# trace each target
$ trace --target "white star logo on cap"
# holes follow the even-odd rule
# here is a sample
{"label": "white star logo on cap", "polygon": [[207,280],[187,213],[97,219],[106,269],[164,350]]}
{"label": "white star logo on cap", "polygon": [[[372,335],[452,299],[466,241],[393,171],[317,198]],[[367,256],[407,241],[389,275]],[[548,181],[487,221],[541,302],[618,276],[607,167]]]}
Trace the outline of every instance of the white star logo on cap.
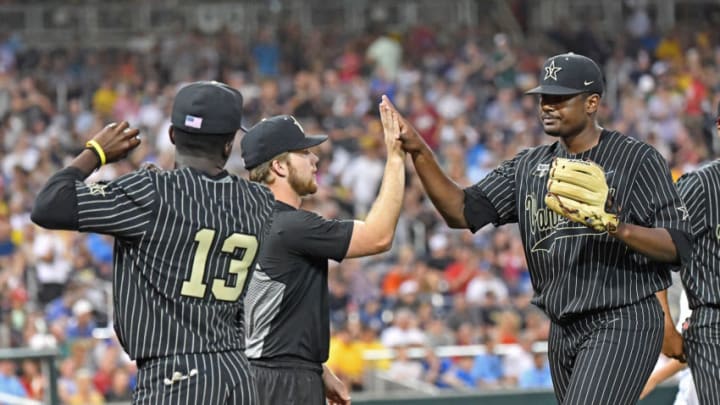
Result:
{"label": "white star logo on cap", "polygon": [[548,80],[546,79],[550,78],[556,81],[558,80],[557,76],[557,72],[562,71],[562,67],[556,67],[553,59],[550,64],[544,68],[546,73],[545,72],[545,76],[543,80]]}

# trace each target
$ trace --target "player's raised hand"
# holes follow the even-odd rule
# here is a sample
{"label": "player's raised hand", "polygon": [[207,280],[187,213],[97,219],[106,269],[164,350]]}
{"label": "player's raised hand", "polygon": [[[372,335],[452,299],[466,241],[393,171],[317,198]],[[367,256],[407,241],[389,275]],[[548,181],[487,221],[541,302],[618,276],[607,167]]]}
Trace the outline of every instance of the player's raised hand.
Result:
{"label": "player's raised hand", "polygon": [[[88,142],[87,146],[95,150],[98,155],[104,154],[104,159],[103,164],[117,161],[127,156],[129,152],[138,146],[141,142],[137,135],[139,134],[139,130],[135,128],[130,128],[129,123],[123,120],[120,124],[112,123],[106,126],[93,136],[92,140]],[[97,146],[93,145],[94,142]]]}
{"label": "player's raised hand", "polygon": [[384,136],[389,158],[392,154],[403,157],[405,153],[402,148],[399,140],[400,138],[400,116],[395,110],[391,108],[389,99],[383,94],[382,100],[379,106],[381,121],[383,126]]}
{"label": "player's raised hand", "polygon": [[418,154],[424,150],[430,149],[417,131],[401,114],[388,98],[383,96],[383,103],[385,103],[392,113],[393,113],[398,117],[399,123],[399,139],[401,143],[401,146],[404,151],[413,155]]}

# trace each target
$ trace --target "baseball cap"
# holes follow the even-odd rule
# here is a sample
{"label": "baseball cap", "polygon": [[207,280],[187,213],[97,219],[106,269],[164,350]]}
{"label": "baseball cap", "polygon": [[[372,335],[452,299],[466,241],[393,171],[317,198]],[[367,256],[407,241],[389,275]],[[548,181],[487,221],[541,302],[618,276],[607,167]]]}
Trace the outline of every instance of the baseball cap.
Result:
{"label": "baseball cap", "polygon": [[327,140],[327,135],[306,135],[301,125],[292,115],[279,115],[264,119],[248,130],[241,140],[242,155],[247,171],[265,162],[282,153],[300,150],[315,146]]}
{"label": "baseball cap", "polygon": [[92,309],[92,304],[88,301],[84,299],[79,299],[79,300],[75,302],[72,308],[73,315],[78,316],[79,316],[86,313],[92,312],[93,308]]}
{"label": "baseball cap", "polygon": [[243,98],[239,91],[223,83],[215,81],[200,81],[186,85],[179,90],[174,99],[171,116],[172,127],[191,133],[214,134],[225,134],[234,133],[241,128]]}
{"label": "baseball cap", "polygon": [[526,92],[528,94],[570,95],[584,93],[597,93],[602,95],[604,88],[604,84],[602,72],[596,63],[591,59],[582,55],[571,53],[566,53],[551,57],[545,63],[540,75],[540,85]]}

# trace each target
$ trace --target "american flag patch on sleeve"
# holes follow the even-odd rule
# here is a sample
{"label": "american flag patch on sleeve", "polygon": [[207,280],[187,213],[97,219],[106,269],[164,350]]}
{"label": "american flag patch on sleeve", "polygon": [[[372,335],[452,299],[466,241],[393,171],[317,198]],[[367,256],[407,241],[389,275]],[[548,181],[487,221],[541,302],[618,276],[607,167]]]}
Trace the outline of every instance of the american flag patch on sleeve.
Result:
{"label": "american flag patch on sleeve", "polygon": [[202,124],[203,119],[199,117],[197,117],[190,115],[186,115],[185,122],[185,126],[200,129]]}

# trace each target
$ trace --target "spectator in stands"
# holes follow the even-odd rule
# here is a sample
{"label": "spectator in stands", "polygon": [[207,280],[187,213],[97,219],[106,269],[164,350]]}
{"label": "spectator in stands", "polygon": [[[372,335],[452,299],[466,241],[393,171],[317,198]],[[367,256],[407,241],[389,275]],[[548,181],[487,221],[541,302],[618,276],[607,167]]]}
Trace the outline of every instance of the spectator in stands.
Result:
{"label": "spectator in stands", "polygon": [[502,365],[502,358],[498,352],[495,340],[491,338],[485,342],[485,352],[476,356],[474,359],[471,374],[477,385],[482,388],[497,388],[501,387],[503,383],[504,373]]}
{"label": "spectator in stands", "polygon": [[370,299],[362,305],[359,311],[359,317],[362,324],[375,330],[381,330],[385,325],[383,318],[383,309],[380,303],[379,299]]}
{"label": "spectator in stands", "polygon": [[453,345],[455,342],[452,332],[448,328],[444,319],[438,318],[434,318],[425,326],[425,331],[428,347],[433,348],[433,349],[439,347]]}
{"label": "spectator in stands", "polygon": [[[404,281],[400,286],[398,290],[398,300],[395,304],[395,309],[398,310],[404,308],[418,315],[418,326],[420,329],[424,329],[424,323],[425,319],[420,316],[424,315],[421,311],[423,304],[428,304],[421,302],[419,295],[419,282],[413,278]],[[430,315],[432,314],[427,314],[427,309],[424,316]]]}
{"label": "spectator in stands", "polygon": [[62,296],[72,268],[69,258],[70,247],[67,243],[66,236],[64,234],[43,229],[38,229],[34,240],[33,253],[36,259],[35,264],[35,269],[40,287],[38,295],[38,301],[42,306],[57,298]]}
{"label": "spectator in stands", "polygon": [[457,329],[454,336],[455,344],[460,346],[467,345],[473,345],[478,343],[478,335],[475,331],[475,328],[469,323],[462,323]]}
{"label": "spectator in stands", "polygon": [[40,401],[44,399],[45,391],[47,384],[46,378],[43,375],[38,361],[30,359],[26,359],[22,361],[22,374],[20,378],[22,384],[28,394],[28,398]]}
{"label": "spectator in stands", "polygon": [[473,389],[478,387],[476,379],[473,375],[474,361],[472,356],[464,356],[457,359],[454,365],[442,378],[443,382],[456,389]]}
{"label": "spectator in stands", "polygon": [[16,366],[11,360],[0,360],[0,393],[11,395],[20,398],[28,398],[28,394],[23,386],[21,381],[16,374]]}
{"label": "spectator in stands", "polygon": [[432,384],[440,388],[448,388],[451,386],[445,381],[445,377],[452,367],[452,361],[448,358],[442,358],[437,355],[434,347],[429,346],[425,348],[425,355],[421,361],[423,371],[422,380],[427,383]]}
{"label": "spectator in stands", "polygon": [[402,47],[395,39],[390,37],[381,27],[375,27],[373,35],[375,37],[366,50],[366,58],[373,68],[372,73],[376,74],[381,70],[388,80],[394,81],[397,75],[400,66],[402,62]]}
{"label": "spectator in stands", "polygon": [[425,344],[426,338],[424,332],[417,327],[417,318],[411,311],[405,308],[400,308],[395,314],[395,318],[393,325],[383,331],[381,335],[381,341],[384,346],[391,348],[398,346],[420,346]]}
{"label": "spectator in stands", "polygon": [[414,275],[415,259],[415,253],[412,246],[408,245],[404,245],[399,248],[397,256],[397,263],[388,270],[382,281],[382,288],[383,296],[390,301],[394,301],[398,299],[400,286],[406,281],[412,279]]}
{"label": "spectator in stands", "polygon": [[132,400],[130,381],[130,376],[127,370],[123,368],[116,368],[112,373],[111,383],[109,391],[105,395],[106,402],[123,402]]}
{"label": "spectator in stands", "polygon": [[462,244],[455,247],[454,254],[455,261],[446,268],[444,272],[445,280],[448,285],[448,291],[451,293],[466,293],[467,287],[470,282],[475,276],[478,269],[479,262],[477,254],[468,246]]}
{"label": "spectator in stands", "polygon": [[533,345],[535,341],[530,333],[525,332],[520,336],[518,344],[507,346],[502,359],[502,363],[505,379],[511,387],[517,385],[520,378],[525,371],[533,367],[534,362],[533,349]]}
{"label": "spectator in stands", "polygon": [[357,343],[360,351],[363,355],[363,377],[367,371],[376,370],[387,370],[389,367],[391,362],[387,359],[373,360],[366,359],[366,352],[370,350],[379,351],[386,350],[386,348],[378,338],[376,329],[365,325],[362,329],[359,340]]}
{"label": "spectator in stands", "polygon": [[387,371],[389,377],[397,381],[402,381],[406,383],[410,383],[414,381],[420,381],[423,373],[423,367],[421,363],[414,359],[410,358],[408,351],[409,347],[405,345],[394,345],[395,357]]}
{"label": "spectator in stands", "polygon": [[518,388],[529,389],[552,389],[552,382],[549,363],[545,354],[541,353],[533,353],[533,362],[532,367],[525,370],[520,376],[518,383]]}
{"label": "spectator in stands", "polygon": [[363,349],[357,340],[353,338],[347,326],[343,326],[335,331],[330,343],[329,360],[325,363],[342,382],[348,387],[355,391],[362,390],[363,384],[363,369],[364,365],[363,354]]}
{"label": "spectator in stands", "polygon": [[75,381],[75,372],[78,370],[74,360],[70,358],[66,358],[60,361],[59,367],[58,386],[58,393],[61,402],[66,403],[71,400],[70,399],[77,391],[77,385]]}
{"label": "spectator in stands", "polygon": [[440,233],[435,233],[428,239],[429,251],[429,256],[424,259],[429,267],[436,270],[443,270],[454,261],[449,249],[449,241],[447,235]]}
{"label": "spectator in stands", "polygon": [[493,298],[502,304],[506,302],[509,294],[506,282],[491,273],[489,268],[480,265],[474,273],[474,276],[467,285],[466,296],[467,302],[472,305],[487,305],[486,299],[488,292],[492,292]]}
{"label": "spectator in stands", "polygon": [[90,370],[82,368],[75,373],[76,392],[68,399],[68,405],[99,405],[104,404],[104,398],[94,387],[92,381],[92,374]]}
{"label": "spectator in stands", "polygon": [[69,319],[66,336],[71,342],[78,339],[89,339],[93,337],[93,331],[96,326],[93,315],[93,308],[91,303],[85,299],[80,299],[74,303],[72,309],[73,317]]}

